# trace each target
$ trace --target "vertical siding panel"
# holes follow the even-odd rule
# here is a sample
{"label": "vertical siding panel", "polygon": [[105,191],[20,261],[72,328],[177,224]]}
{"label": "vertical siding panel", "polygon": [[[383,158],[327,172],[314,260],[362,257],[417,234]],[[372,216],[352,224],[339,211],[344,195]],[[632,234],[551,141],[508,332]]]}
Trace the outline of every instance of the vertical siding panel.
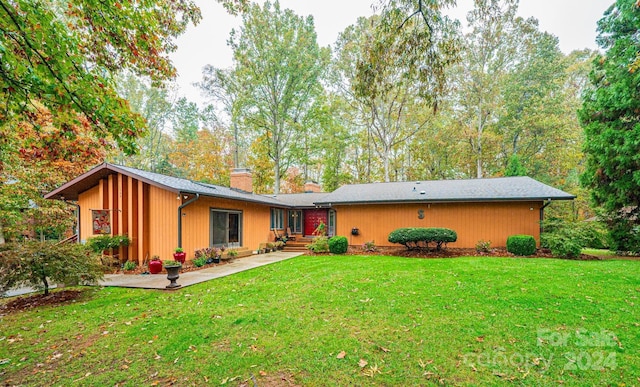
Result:
{"label": "vertical siding panel", "polygon": [[[130,237],[129,232],[129,200],[130,194],[128,181],[129,177],[120,174],[118,175],[119,179],[120,193],[120,202],[119,207],[121,210],[121,234]],[[125,246],[127,247],[122,247],[122,256],[123,260],[128,261],[129,259],[129,252],[130,246]]]}
{"label": "vertical siding panel", "polygon": [[101,196],[100,195],[102,191],[100,186],[96,186],[80,194],[78,198],[78,203],[80,207],[80,232],[81,242],[83,243],[93,236],[93,229],[91,209],[100,209],[102,206]]}
{"label": "vertical siding panel", "polygon": [[270,206],[259,204],[225,199],[206,197],[202,197],[183,209],[183,246],[188,259],[193,259],[194,250],[210,246],[210,233],[211,229],[210,220],[211,209],[216,209],[242,212],[242,246],[254,250],[258,248],[261,243],[268,241],[271,235],[270,227]]}
{"label": "vertical siding panel", "polygon": [[181,202],[175,198],[177,194],[151,185],[149,193],[149,221],[147,227],[151,237],[149,241],[149,252],[150,256],[159,255],[162,260],[171,260],[174,250],[177,246],[177,210]]}
{"label": "vertical siding panel", "polygon": [[130,252],[132,259],[140,264],[144,263],[144,258],[139,250],[139,221],[138,223],[139,215],[138,202],[139,198],[138,189],[138,180],[136,179],[130,178],[129,191],[130,199],[130,227],[129,225],[131,242],[130,248]]}
{"label": "vertical siding panel", "polygon": [[[514,234],[530,234],[539,240],[539,202],[488,202],[486,203],[469,203],[395,204],[336,206],[338,223],[337,231],[339,235],[348,235],[351,245],[358,245],[373,239],[377,245],[392,245],[386,240],[390,231],[401,227],[446,227],[455,230],[458,235],[458,240],[452,247],[474,247],[480,239],[489,240],[493,246],[505,246],[507,236]],[[361,235],[351,236],[351,227],[358,227]],[[425,220],[418,219],[418,212],[421,208],[425,213]]]}

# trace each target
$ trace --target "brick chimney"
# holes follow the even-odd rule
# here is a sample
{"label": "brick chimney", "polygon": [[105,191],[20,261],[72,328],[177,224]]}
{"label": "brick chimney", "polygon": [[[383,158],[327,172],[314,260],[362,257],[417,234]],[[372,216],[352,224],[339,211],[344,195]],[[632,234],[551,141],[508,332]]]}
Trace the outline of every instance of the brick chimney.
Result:
{"label": "brick chimney", "polygon": [[321,186],[317,183],[312,181],[309,181],[304,184],[304,192],[307,193],[317,193],[322,192]]}
{"label": "brick chimney", "polygon": [[230,188],[250,193],[252,193],[252,182],[253,184],[252,174],[251,170],[246,168],[235,168],[231,171],[230,178]]}

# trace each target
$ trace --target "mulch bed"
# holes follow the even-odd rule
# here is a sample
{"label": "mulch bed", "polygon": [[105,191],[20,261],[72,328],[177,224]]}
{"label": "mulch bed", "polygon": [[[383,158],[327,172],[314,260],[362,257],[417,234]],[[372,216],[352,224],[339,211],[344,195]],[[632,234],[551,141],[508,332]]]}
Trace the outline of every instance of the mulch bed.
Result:
{"label": "mulch bed", "polygon": [[48,295],[40,294],[32,294],[13,298],[5,303],[0,303],[0,316],[43,306],[62,305],[80,299],[83,293],[83,290],[53,290]]}
{"label": "mulch bed", "polygon": [[[225,265],[233,261],[234,260],[221,260],[220,263],[205,264],[205,266],[197,267],[190,261],[185,262],[182,266],[180,273],[184,273],[189,272]],[[134,275],[149,274],[148,268],[144,265],[142,266],[138,266],[133,270],[129,270],[125,271],[119,268],[115,268],[107,274],[119,274]],[[168,274],[164,268],[161,272],[161,274]],[[241,258],[235,258],[238,259],[243,259]]]}
{"label": "mulch bed", "polygon": [[[450,258],[474,256],[475,257],[518,257],[513,254],[506,251],[506,248],[493,248],[488,252],[479,252],[473,248],[446,248],[439,251],[423,249],[413,250],[408,250],[403,247],[376,247],[376,251],[372,252],[365,251],[360,247],[354,247],[350,246],[348,250],[347,254],[352,255],[377,255],[394,256],[416,258]],[[549,249],[538,249],[536,254],[525,258],[556,258]],[[601,258],[592,255],[580,254],[582,255],[574,260],[601,260]]]}

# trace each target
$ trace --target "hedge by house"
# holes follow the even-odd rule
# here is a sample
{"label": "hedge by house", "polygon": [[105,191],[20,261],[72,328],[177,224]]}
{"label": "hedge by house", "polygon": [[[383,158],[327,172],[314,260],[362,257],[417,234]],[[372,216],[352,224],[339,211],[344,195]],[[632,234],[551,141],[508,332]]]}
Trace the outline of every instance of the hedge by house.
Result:
{"label": "hedge by house", "polygon": [[346,237],[342,236],[334,236],[329,239],[328,243],[329,247],[329,251],[333,254],[343,254],[347,252],[348,246],[348,241]]}
{"label": "hedge by house", "polygon": [[388,237],[388,242],[402,244],[410,250],[424,248],[429,248],[430,244],[435,244],[435,249],[439,250],[448,243],[457,241],[457,235],[455,231],[447,228],[400,228],[391,232]]}
{"label": "hedge by house", "polygon": [[530,235],[513,235],[508,237],[506,247],[507,245],[507,251],[515,255],[522,256],[526,256],[533,255],[536,251],[536,242],[534,237]]}

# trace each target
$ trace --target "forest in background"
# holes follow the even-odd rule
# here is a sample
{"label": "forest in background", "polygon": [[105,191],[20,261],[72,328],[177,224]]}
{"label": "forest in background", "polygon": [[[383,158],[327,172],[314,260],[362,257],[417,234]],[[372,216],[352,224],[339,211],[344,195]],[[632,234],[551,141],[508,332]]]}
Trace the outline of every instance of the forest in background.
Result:
{"label": "forest in background", "polygon": [[[38,50],[30,51],[34,42],[47,39],[37,18],[54,18],[59,10],[36,9],[23,26],[16,21],[18,54],[36,56],[31,70],[42,68],[52,80],[50,85],[25,71],[17,81],[3,74],[3,94],[30,101],[21,105],[7,97],[3,118],[0,165],[2,202],[0,228],[10,237],[17,237],[29,229],[52,232],[66,228],[72,220],[71,208],[63,203],[44,202],[40,195],[103,160],[152,171],[227,186],[230,171],[235,166],[253,169],[255,193],[299,193],[305,181],[319,181],[327,192],[344,184],[391,181],[476,178],[525,175],[579,196],[574,204],[555,207],[556,214],[575,221],[596,215],[589,201],[590,191],[579,184],[589,160],[583,151],[586,136],[578,117],[584,95],[595,88],[593,66],[602,60],[599,53],[586,50],[562,54],[557,37],[540,30],[537,19],[517,17],[518,0],[478,0],[465,21],[451,20],[441,12],[455,0],[432,2],[393,0],[380,2],[377,13],[346,28],[331,47],[319,47],[312,16],[301,16],[270,1],[261,6],[244,1],[222,1],[231,12],[239,12],[243,24],[228,37],[235,65],[223,69],[206,66],[199,85],[210,103],[205,108],[178,96],[171,83],[175,71],[163,55],[173,50],[170,40],[200,18],[198,9],[188,1],[158,1],[156,5],[166,12],[158,23],[152,9],[131,17],[131,26],[103,26],[89,11],[73,9],[71,0],[66,17],[79,22],[67,26],[76,33],[60,44],[77,63],[47,62]],[[87,93],[86,97],[74,92],[57,72],[72,76]],[[129,9],[103,11],[118,20]],[[599,26],[601,48],[608,48],[604,26]],[[127,28],[138,30],[133,38]]]}

